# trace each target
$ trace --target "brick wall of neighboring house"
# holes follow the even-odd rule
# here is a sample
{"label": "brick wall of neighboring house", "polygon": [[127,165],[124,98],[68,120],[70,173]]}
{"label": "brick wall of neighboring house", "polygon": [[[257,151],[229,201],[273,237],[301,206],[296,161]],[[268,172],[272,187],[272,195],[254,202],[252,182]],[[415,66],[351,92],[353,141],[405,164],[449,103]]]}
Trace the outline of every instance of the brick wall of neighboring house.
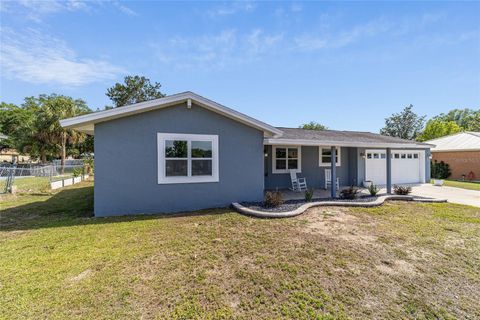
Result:
{"label": "brick wall of neighboring house", "polygon": [[432,152],[432,159],[433,161],[437,160],[438,162],[443,161],[449,164],[452,174],[449,178],[452,179],[462,179],[462,174],[468,175],[470,171],[473,171],[475,175],[475,180],[480,180],[480,151],[461,151],[457,152]]}

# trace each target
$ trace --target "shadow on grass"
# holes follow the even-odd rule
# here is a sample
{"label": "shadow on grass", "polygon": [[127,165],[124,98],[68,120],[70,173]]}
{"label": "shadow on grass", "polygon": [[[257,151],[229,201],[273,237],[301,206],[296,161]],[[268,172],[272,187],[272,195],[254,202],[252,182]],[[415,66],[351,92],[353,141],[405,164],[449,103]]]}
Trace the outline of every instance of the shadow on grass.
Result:
{"label": "shadow on grass", "polygon": [[24,197],[30,197],[33,202],[0,210],[0,231],[15,231],[46,228],[65,227],[79,225],[104,224],[169,218],[176,217],[195,216],[218,215],[232,211],[227,208],[223,208],[200,210],[192,212],[186,212],[170,214],[161,214],[129,215],[113,217],[95,218],[93,212],[93,186],[83,187],[79,186],[61,190],[53,194],[38,194],[20,195],[19,198]]}

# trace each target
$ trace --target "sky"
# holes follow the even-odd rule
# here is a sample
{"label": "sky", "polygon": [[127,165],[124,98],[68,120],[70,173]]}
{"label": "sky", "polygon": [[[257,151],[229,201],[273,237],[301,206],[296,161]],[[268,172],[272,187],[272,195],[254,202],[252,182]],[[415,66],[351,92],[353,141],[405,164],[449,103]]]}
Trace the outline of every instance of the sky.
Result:
{"label": "sky", "polygon": [[430,117],[454,108],[480,108],[480,2],[359,2],[203,2],[37,1],[23,0],[15,2],[0,0],[0,101],[18,104],[27,96],[56,93],[84,99],[92,110],[112,104],[104,92],[127,75],[144,75],[154,82],[160,82],[164,94],[191,91],[275,126],[295,127],[314,120],[336,130],[353,130],[377,132],[384,124],[384,118],[412,103],[416,113]]}

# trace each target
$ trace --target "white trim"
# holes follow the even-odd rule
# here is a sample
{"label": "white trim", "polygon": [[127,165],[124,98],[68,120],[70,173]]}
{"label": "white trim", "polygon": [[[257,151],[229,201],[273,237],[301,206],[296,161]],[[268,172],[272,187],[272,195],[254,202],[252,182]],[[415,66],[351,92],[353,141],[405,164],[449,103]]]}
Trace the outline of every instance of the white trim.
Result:
{"label": "white trim", "polygon": [[[319,153],[319,167],[329,167],[331,166],[331,162],[327,163],[324,163],[322,160],[322,151],[323,149],[327,149],[330,150],[331,148],[332,147],[324,146],[319,146],[318,155]],[[338,161],[336,163],[336,167],[340,167],[341,165],[341,147],[335,146],[337,151],[337,157]]]}
{"label": "white trim", "polygon": [[64,119],[60,121],[61,126],[65,128],[75,129],[82,132],[94,134],[94,124],[119,118],[163,108],[182,103],[188,106],[188,99],[200,106],[249,126],[263,131],[266,136],[275,137],[282,135],[282,131],[272,126],[210,100],[203,97],[192,92],[185,92],[168,96],[162,98],[107,110],[88,114],[72,118]]}
{"label": "white trim", "polygon": [[[189,134],[173,133],[157,133],[157,142],[158,180],[158,184],[196,183],[215,182],[219,182],[219,162],[218,139],[218,135]],[[186,160],[187,160],[188,176],[167,177],[165,174],[165,140],[186,140],[188,147],[187,146],[188,154]],[[207,158],[212,160],[212,176],[191,176],[191,162],[196,159],[191,157],[191,141],[208,141],[212,142],[212,158]],[[200,161],[202,158],[198,158]]]}
{"label": "white trim", "polygon": [[307,146],[317,146],[334,145],[338,147],[354,147],[377,148],[402,148],[409,149],[416,148],[423,149],[432,147],[434,145],[427,144],[405,143],[383,143],[361,142],[354,142],[356,141],[348,142],[331,141],[321,140],[315,140],[293,139],[271,138],[264,138],[264,145],[271,145],[294,146],[298,145]]}
{"label": "white trim", "polygon": [[[284,174],[288,173],[292,170],[298,173],[301,173],[302,166],[301,161],[301,146],[282,146],[278,145],[280,146],[272,146],[272,173],[275,174]],[[276,169],[276,149],[279,148],[287,148],[286,169]],[[292,149],[296,148],[298,156],[297,157],[297,169],[288,169],[288,148]]]}

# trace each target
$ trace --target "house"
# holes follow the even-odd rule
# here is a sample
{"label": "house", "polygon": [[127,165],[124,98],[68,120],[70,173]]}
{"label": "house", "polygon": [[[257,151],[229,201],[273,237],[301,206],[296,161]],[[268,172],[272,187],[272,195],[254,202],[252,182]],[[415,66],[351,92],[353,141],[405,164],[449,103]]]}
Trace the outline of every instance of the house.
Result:
{"label": "house", "polygon": [[431,149],[432,155],[432,161],[443,162],[449,164],[451,170],[451,174],[450,178],[455,179],[459,179],[480,180],[480,132],[462,132],[432,140],[425,142],[436,145],[435,147]]}
{"label": "house", "polygon": [[[431,145],[365,132],[335,131],[331,130],[321,131],[274,127],[191,92],[185,92],[150,101],[62,120],[61,126],[95,135],[95,163],[94,210],[96,216],[184,211],[227,206],[233,202],[246,201],[262,201],[265,189],[289,188],[291,184],[289,170],[295,170],[299,176],[306,177],[309,187],[320,188],[325,187],[325,171],[330,169],[333,182],[337,176],[341,185],[361,184],[365,180],[371,180],[377,184],[386,184],[390,191],[393,183],[424,183],[430,177],[429,152]],[[132,159],[131,154],[139,154],[138,158]],[[331,192],[335,197],[335,188],[331,187]]]}
{"label": "house", "polygon": [[[16,149],[10,148],[2,148],[0,145],[0,163],[7,162],[11,163],[16,162],[18,163],[23,162],[30,162],[31,160],[29,155],[25,154],[20,154]],[[5,134],[0,133],[0,142],[3,140],[7,140],[9,136],[3,135]]]}
{"label": "house", "polygon": [[12,149],[9,148],[0,150],[0,163],[3,162],[7,162],[11,163],[15,162],[20,163],[26,162],[30,162],[31,160],[30,156],[25,154],[20,154],[16,149]]}

